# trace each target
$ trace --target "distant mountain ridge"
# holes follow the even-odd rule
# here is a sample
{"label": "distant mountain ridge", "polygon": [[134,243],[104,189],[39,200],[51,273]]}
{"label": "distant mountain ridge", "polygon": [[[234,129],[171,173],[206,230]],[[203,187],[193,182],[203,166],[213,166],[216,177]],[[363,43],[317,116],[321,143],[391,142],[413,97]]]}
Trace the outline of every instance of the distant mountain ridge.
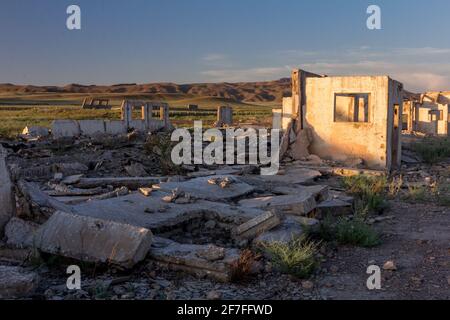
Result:
{"label": "distant mountain ridge", "polygon": [[274,81],[229,83],[225,82],[221,83],[198,83],[188,84],[160,83],[138,84],[130,83],[118,84],[106,86],[102,85],[91,85],[71,84],[64,86],[40,86],[28,85],[0,84],[0,93],[6,94],[65,93],[74,93],[94,95],[99,94],[171,94],[195,96],[203,96],[218,97],[243,102],[281,102],[283,95],[290,95],[291,82],[290,78],[284,78]]}

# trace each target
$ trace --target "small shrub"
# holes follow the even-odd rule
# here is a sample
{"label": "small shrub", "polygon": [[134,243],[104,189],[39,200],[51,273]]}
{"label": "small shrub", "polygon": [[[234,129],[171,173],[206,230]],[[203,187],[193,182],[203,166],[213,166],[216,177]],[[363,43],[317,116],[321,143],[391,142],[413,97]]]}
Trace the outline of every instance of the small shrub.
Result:
{"label": "small shrub", "polygon": [[403,184],[403,178],[401,175],[398,177],[393,177],[388,186],[388,193],[390,197],[395,198],[400,192],[402,188]]}
{"label": "small shrub", "polygon": [[445,138],[432,137],[428,137],[419,142],[413,143],[411,147],[416,152],[420,155],[425,162],[429,164],[433,164],[450,157],[450,138],[445,137]]}
{"label": "small shrub", "polygon": [[317,234],[319,238],[329,242],[335,241],[339,244],[346,245],[352,245],[364,247],[372,247],[378,245],[380,242],[378,233],[375,232],[372,227],[365,223],[359,216],[353,220],[347,220],[343,218],[339,218],[337,221],[328,216],[322,221]]}
{"label": "small shrub", "polygon": [[355,175],[357,176],[343,177],[342,182],[343,186],[347,192],[359,198],[367,207],[369,211],[373,211],[378,212],[382,211],[386,208],[385,193],[387,182],[386,176],[377,176],[359,175]]}
{"label": "small shrub", "polygon": [[359,219],[349,220],[344,219],[340,219],[337,223],[335,227],[335,235],[336,239],[339,244],[348,245],[354,245],[364,247],[373,247],[379,244],[379,237],[377,233],[368,225],[363,221]]}
{"label": "small shrub", "polygon": [[256,260],[255,254],[249,249],[246,249],[242,251],[238,260],[233,262],[231,266],[231,282],[239,282],[245,280],[250,274],[253,266]]}
{"label": "small shrub", "polygon": [[149,137],[144,145],[144,150],[149,154],[156,154],[159,160],[162,173],[166,175],[171,174],[180,174],[182,171],[181,167],[173,163],[171,158],[171,154],[173,146],[173,143],[170,138],[170,135],[154,134]]}
{"label": "small shrub", "polygon": [[408,185],[408,190],[406,196],[406,200],[413,202],[422,202],[426,201],[427,197],[427,191],[426,187],[422,186],[418,186],[413,185],[409,186]]}
{"label": "small shrub", "polygon": [[316,251],[317,253],[318,244],[314,242],[306,240],[305,237],[293,238],[289,243],[275,242],[265,245],[264,249],[271,258],[274,265],[282,272],[291,274],[299,278],[306,278],[312,273],[318,264],[315,257]]}

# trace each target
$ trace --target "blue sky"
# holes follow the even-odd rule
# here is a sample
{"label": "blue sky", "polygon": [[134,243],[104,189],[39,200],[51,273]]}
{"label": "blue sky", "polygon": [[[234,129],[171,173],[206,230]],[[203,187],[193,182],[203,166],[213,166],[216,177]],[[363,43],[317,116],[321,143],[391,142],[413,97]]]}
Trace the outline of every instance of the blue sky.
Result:
{"label": "blue sky", "polygon": [[[187,83],[196,82],[271,80],[289,76],[292,68],[299,67],[313,72],[334,75],[359,74],[388,74],[404,83],[408,89],[416,91],[429,90],[450,90],[450,1],[446,0],[238,0],[130,0],[126,1],[104,0],[23,0],[7,1],[0,2],[0,81],[19,84],[60,85],[71,83],[96,84],[167,82]],[[66,8],[71,4],[80,5],[82,13],[82,31],[70,31],[66,29]],[[366,28],[366,10],[369,4],[380,5],[382,12],[382,30],[371,31]]]}

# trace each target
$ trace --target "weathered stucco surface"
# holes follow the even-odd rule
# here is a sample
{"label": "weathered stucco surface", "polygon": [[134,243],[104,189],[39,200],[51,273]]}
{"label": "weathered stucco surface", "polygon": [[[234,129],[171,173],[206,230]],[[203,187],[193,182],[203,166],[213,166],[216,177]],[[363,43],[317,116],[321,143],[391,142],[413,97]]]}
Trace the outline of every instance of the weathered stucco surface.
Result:
{"label": "weathered stucco surface", "polygon": [[[313,130],[314,137],[310,148],[312,153],[324,158],[336,160],[344,160],[348,158],[361,158],[365,160],[368,166],[376,168],[384,168],[389,165],[387,161],[388,139],[388,99],[390,78],[384,76],[369,76],[365,77],[340,77],[306,78],[306,94],[305,125]],[[368,122],[335,122],[334,108],[335,102],[335,94],[346,94],[360,93],[369,94],[369,107]]]}

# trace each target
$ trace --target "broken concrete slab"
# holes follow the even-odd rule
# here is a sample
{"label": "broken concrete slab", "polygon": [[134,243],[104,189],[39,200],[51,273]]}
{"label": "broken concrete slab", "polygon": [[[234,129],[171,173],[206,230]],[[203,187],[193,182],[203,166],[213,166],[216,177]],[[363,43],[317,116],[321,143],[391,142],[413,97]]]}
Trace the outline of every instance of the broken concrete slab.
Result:
{"label": "broken concrete slab", "polygon": [[154,230],[161,228],[175,226],[181,223],[197,218],[213,219],[226,223],[237,225],[241,224],[263,213],[261,209],[244,208],[237,206],[232,206],[224,203],[199,200],[193,203],[182,204],[172,203],[166,203],[162,199],[169,194],[157,190],[153,190],[151,195],[147,197],[137,192],[121,197],[104,200],[100,200],[92,201],[73,206],[72,209],[79,215],[87,216],[130,224]]}
{"label": "broken concrete slab", "polygon": [[45,252],[60,255],[77,259],[84,261],[116,264],[125,267],[131,267],[145,258],[152,243],[152,234],[150,230],[122,223],[83,216],[58,211],[53,214],[48,221],[39,228],[36,235],[35,240],[36,247]]}
{"label": "broken concrete slab", "polygon": [[66,176],[79,174],[84,173],[86,173],[89,169],[87,166],[81,163],[77,162],[71,162],[69,163],[62,163],[54,164],[52,167],[52,172],[58,172],[62,173]]}
{"label": "broken concrete slab", "polygon": [[329,187],[326,185],[316,185],[310,186],[296,185],[292,187],[286,186],[276,186],[269,190],[276,195],[295,195],[299,194],[310,193],[318,202],[323,201],[329,198]]}
{"label": "broken concrete slab", "polygon": [[343,192],[334,190],[330,190],[329,193],[329,197],[327,200],[337,199],[342,201],[347,202],[350,204],[353,204],[354,202],[354,197],[348,195]]}
{"label": "broken concrete slab", "polygon": [[148,174],[144,166],[140,163],[131,163],[133,164],[124,167],[125,171],[127,172],[129,176],[134,177],[140,177],[147,176]]}
{"label": "broken concrete slab", "polygon": [[49,136],[49,129],[44,127],[38,126],[27,126],[23,129],[22,134],[22,136],[26,136],[28,138],[34,138],[45,137]]}
{"label": "broken concrete slab", "polygon": [[272,243],[277,242],[287,244],[292,240],[303,235],[304,233],[304,226],[298,221],[292,217],[286,217],[279,226],[269,231],[265,232],[254,239],[252,243],[255,246],[259,247],[263,247]]}
{"label": "broken concrete slab", "polygon": [[38,286],[39,280],[37,273],[26,270],[20,267],[14,266],[0,266],[0,299],[10,299],[27,297],[33,294]]}
{"label": "broken concrete slab", "polygon": [[97,195],[103,193],[108,190],[98,187],[90,189],[84,189],[76,188],[64,185],[65,184],[57,184],[52,186],[54,190],[46,191],[46,193],[50,196],[56,197],[69,196],[88,196]]}
{"label": "broken concrete slab", "polygon": [[292,195],[269,196],[250,199],[246,199],[239,201],[239,205],[244,207],[251,208],[258,208],[266,210],[273,210],[279,214],[284,214],[305,215],[312,211],[316,206],[316,202],[314,196],[308,192]]}
{"label": "broken concrete slab", "polygon": [[272,212],[268,211],[240,225],[234,230],[234,234],[241,239],[251,239],[275,227],[280,224],[280,220],[278,216]]}
{"label": "broken concrete slab", "polygon": [[120,187],[124,186],[132,190],[136,190],[141,187],[147,187],[159,183],[164,178],[160,177],[104,177],[100,178],[81,178],[79,182],[75,184],[76,187],[81,188],[94,188],[100,186],[107,186]]}
{"label": "broken concrete slab", "polygon": [[36,232],[39,227],[39,225],[30,221],[26,221],[16,217],[13,217],[8,223],[5,227],[5,235],[7,239],[7,245],[17,248],[27,248],[33,246],[33,239]]}
{"label": "broken concrete slab", "polygon": [[14,214],[15,210],[15,204],[13,192],[13,186],[10,177],[6,162],[7,152],[0,143],[0,238],[3,234],[5,225]]}
{"label": "broken concrete slab", "polygon": [[28,261],[32,258],[37,258],[39,257],[39,253],[35,250],[31,248],[22,249],[14,248],[4,248],[0,247],[0,263],[5,263],[9,265],[11,264],[16,265],[22,265],[27,261]]}
{"label": "broken concrete slab", "polygon": [[240,256],[239,250],[232,248],[220,248],[224,258],[212,261],[202,257],[201,253],[208,249],[208,245],[181,244],[164,238],[155,237],[151,250],[149,252],[149,256],[153,259],[173,270],[186,272],[201,277],[207,276],[223,282],[227,282],[231,280],[233,266],[238,260]]}
{"label": "broken concrete slab", "polygon": [[256,184],[264,184],[269,183],[274,185],[279,184],[279,185],[294,184],[309,184],[322,175],[319,171],[306,168],[293,168],[287,167],[281,174],[275,175],[245,177],[245,181],[249,183]]}
{"label": "broken concrete slab", "polygon": [[351,204],[345,201],[338,199],[330,199],[320,203],[317,207],[315,214],[315,218],[322,219],[328,216],[340,216],[352,214],[353,210]]}
{"label": "broken concrete slab", "polygon": [[73,175],[65,177],[65,178],[60,182],[66,185],[70,185],[78,183],[83,176],[84,178],[84,174],[79,174],[77,175]]}
{"label": "broken concrete slab", "polygon": [[42,208],[43,207],[50,208],[55,210],[59,210],[67,212],[71,212],[72,210],[70,207],[46,194],[45,192],[41,191],[38,184],[31,182],[27,182],[20,180],[17,184],[17,186],[20,191],[31,204],[33,206]]}
{"label": "broken concrete slab", "polygon": [[[213,176],[201,177],[178,183],[170,182],[164,182],[157,186],[161,191],[170,192],[177,188],[185,193],[191,194],[195,198],[214,201],[225,201],[230,200],[247,195],[255,191],[255,188],[242,181],[238,178],[234,176],[218,175]],[[207,181],[223,181],[226,179],[231,182],[226,187],[222,187],[219,185],[210,183]]]}

